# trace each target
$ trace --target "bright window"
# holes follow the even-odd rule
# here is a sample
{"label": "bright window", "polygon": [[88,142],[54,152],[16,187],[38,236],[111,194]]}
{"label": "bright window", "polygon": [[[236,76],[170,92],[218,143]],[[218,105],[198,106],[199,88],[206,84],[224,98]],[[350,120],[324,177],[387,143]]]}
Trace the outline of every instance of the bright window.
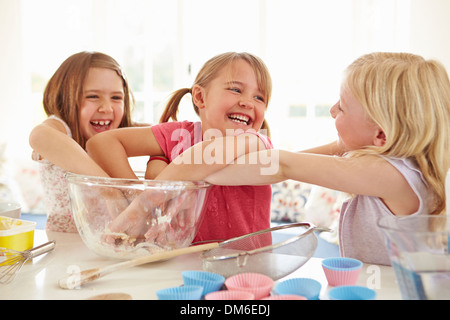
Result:
{"label": "bright window", "polygon": [[[275,147],[298,150],[335,139],[334,125],[328,110],[337,101],[342,72],[349,63],[361,54],[376,50],[407,50],[409,35],[409,0],[317,0],[311,1],[289,0],[231,0],[223,1],[201,0],[170,0],[160,1],[138,0],[39,0],[22,0],[24,45],[26,71],[31,80],[32,107],[35,124],[44,119],[41,103],[43,90],[47,81],[56,69],[69,55],[84,50],[104,51],[119,61],[127,74],[137,101],[135,120],[152,123],[158,122],[165,100],[171,92],[182,87],[190,87],[196,74],[203,63],[214,55],[227,51],[247,51],[258,55],[267,63],[274,81],[273,96],[267,115]],[[188,98],[181,107],[180,119],[197,120]]]}

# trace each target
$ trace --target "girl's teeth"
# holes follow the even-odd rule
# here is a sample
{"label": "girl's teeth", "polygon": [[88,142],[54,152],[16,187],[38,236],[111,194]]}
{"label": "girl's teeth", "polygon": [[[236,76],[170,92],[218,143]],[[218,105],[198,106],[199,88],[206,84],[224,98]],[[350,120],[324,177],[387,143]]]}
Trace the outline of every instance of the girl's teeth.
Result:
{"label": "girl's teeth", "polygon": [[234,121],[241,122],[243,122],[247,124],[249,120],[249,117],[242,115],[230,115],[229,118]]}
{"label": "girl's teeth", "polygon": [[111,121],[91,121],[92,124],[97,125],[101,125],[101,126],[105,125],[109,125]]}

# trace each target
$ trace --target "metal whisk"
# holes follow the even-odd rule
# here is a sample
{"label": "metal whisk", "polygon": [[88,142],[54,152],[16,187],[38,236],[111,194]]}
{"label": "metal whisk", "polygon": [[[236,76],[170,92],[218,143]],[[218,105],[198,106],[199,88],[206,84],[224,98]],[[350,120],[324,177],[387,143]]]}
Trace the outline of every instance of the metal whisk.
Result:
{"label": "metal whisk", "polygon": [[0,284],[6,284],[11,282],[22,267],[28,260],[48,252],[54,249],[56,241],[51,241],[39,246],[32,249],[21,252],[9,249],[0,248]]}

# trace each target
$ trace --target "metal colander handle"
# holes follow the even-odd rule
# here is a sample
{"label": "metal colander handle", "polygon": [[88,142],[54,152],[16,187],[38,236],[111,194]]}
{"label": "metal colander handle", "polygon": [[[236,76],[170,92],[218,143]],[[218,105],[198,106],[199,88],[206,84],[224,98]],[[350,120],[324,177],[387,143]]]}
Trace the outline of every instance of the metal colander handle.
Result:
{"label": "metal colander handle", "polygon": [[[301,223],[295,223],[286,225],[282,225],[258,231],[240,236],[224,241],[220,243],[220,247],[225,247],[230,244],[240,241],[244,241],[249,238],[254,237],[272,232],[279,230],[300,227],[307,227],[306,231],[301,234],[292,237],[284,241],[278,243],[265,246],[257,248],[250,250],[245,250],[228,254],[217,256],[209,256],[207,255],[216,249],[209,250],[202,253],[202,259],[211,261],[215,261],[219,260],[237,258],[239,264],[245,265],[248,256],[275,249],[289,244],[296,241],[301,238],[306,236],[315,231],[332,231],[329,228],[317,227],[311,223],[303,222]],[[243,260],[238,260],[243,257]]]}

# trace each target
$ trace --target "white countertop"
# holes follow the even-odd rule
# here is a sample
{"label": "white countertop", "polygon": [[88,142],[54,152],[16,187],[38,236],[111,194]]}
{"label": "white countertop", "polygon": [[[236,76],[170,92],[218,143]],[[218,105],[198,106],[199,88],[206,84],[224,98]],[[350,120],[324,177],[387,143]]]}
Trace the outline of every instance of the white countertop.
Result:
{"label": "white countertop", "polygon": [[[13,299],[18,300],[22,299],[33,300],[37,299],[72,300],[86,299],[100,294],[117,293],[127,293],[135,300],[148,299],[157,299],[156,291],[164,288],[182,285],[182,279],[181,272],[185,270],[202,270],[202,264],[199,253],[185,255],[161,262],[157,262],[112,273],[76,289],[61,289],[58,284],[59,280],[68,276],[73,272],[112,264],[119,261],[104,258],[90,251],[84,244],[78,234],[71,233],[48,232],[41,230],[35,230],[35,245],[37,246],[49,240],[56,240],[56,247],[53,251],[26,263],[16,277],[10,284],[4,285],[0,284],[0,300]],[[401,299],[400,291],[396,282],[393,267],[370,265],[365,264],[359,276],[357,284],[370,287],[377,291],[377,299]],[[321,298],[326,299],[329,288],[321,266],[321,258],[312,258],[303,266],[285,278],[302,277],[308,277],[318,280],[322,285]]]}

